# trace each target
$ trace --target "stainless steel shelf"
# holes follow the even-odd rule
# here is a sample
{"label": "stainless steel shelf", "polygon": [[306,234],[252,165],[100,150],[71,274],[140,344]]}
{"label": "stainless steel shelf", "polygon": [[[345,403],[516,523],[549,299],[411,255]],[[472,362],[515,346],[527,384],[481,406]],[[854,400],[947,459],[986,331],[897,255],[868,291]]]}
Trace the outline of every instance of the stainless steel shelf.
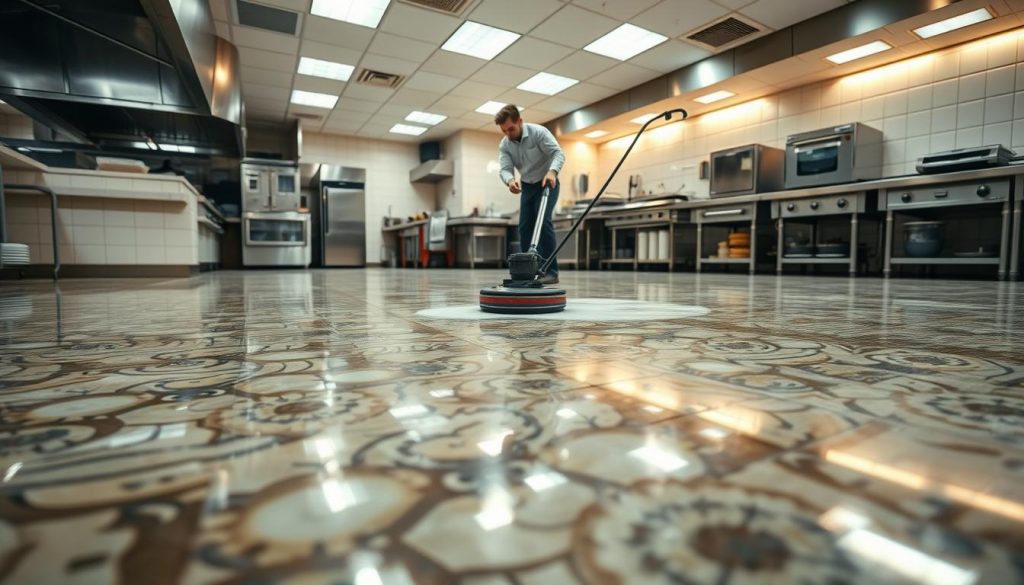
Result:
{"label": "stainless steel shelf", "polygon": [[632,264],[636,261],[633,259],[607,259],[605,260],[601,260],[602,263],[615,264],[623,264],[627,263]]}
{"label": "stainless steel shelf", "polygon": [[739,264],[749,264],[752,260],[749,258],[704,258],[700,260],[703,263],[716,263]]}
{"label": "stainless steel shelf", "polygon": [[851,262],[849,257],[841,258],[788,258],[784,257],[782,260],[782,264],[840,264],[847,265]]}
{"label": "stainless steel shelf", "polygon": [[999,265],[1000,259],[996,257],[972,258],[945,257],[929,258],[920,258],[894,257],[890,260],[893,265],[914,265],[912,264],[924,265]]}
{"label": "stainless steel shelf", "polygon": [[636,261],[640,264],[668,264],[670,261],[667,259],[663,259],[649,260],[639,259]]}

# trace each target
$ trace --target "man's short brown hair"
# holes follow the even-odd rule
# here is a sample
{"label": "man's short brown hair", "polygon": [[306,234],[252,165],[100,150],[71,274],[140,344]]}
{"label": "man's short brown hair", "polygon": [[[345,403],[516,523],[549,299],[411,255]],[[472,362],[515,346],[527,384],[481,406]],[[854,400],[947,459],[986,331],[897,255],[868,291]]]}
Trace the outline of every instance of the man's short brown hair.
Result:
{"label": "man's short brown hair", "polygon": [[500,125],[504,123],[510,118],[514,123],[520,119],[520,113],[518,109],[515,105],[509,104],[501,108],[495,115],[494,120],[496,125]]}

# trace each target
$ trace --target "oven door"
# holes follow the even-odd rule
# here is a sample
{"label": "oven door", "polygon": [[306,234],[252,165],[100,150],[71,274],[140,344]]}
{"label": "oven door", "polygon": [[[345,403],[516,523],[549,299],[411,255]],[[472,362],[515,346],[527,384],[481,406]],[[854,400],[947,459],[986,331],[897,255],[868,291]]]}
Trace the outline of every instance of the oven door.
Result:
{"label": "oven door", "polygon": [[786,188],[820,185],[853,181],[853,147],[850,134],[839,134],[797,142],[787,146]]}
{"label": "oven door", "polygon": [[727,151],[714,153],[711,158],[710,194],[711,198],[739,195],[754,194],[755,190],[756,179],[755,174],[755,149],[751,147],[746,147]]}
{"label": "oven door", "polygon": [[271,187],[273,194],[273,209],[276,211],[296,211],[300,208],[299,185],[299,178],[297,173],[292,170],[283,169],[274,171],[271,175]]}
{"label": "oven door", "polygon": [[245,216],[244,234],[246,246],[295,246],[300,247],[309,245],[309,214],[297,213],[267,213],[261,214],[249,213]]}

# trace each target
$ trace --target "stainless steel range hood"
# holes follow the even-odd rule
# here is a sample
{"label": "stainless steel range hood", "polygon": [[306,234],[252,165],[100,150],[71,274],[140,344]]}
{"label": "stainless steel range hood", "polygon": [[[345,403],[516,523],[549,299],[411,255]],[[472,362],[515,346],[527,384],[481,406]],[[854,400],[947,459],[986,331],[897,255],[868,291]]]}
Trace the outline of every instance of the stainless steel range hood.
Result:
{"label": "stainless steel range hood", "polygon": [[210,7],[205,0],[106,0],[102,2],[82,2],[78,0],[9,0],[0,4],[0,98],[42,123],[82,143],[91,144],[102,150],[137,149],[154,150],[161,144],[191,146],[198,153],[240,157],[244,155],[243,127],[244,123],[237,48],[216,36]]}
{"label": "stainless steel range hood", "polygon": [[453,176],[454,169],[453,160],[439,159],[441,160],[429,160],[419,165],[409,172],[410,182],[430,183],[434,183]]}

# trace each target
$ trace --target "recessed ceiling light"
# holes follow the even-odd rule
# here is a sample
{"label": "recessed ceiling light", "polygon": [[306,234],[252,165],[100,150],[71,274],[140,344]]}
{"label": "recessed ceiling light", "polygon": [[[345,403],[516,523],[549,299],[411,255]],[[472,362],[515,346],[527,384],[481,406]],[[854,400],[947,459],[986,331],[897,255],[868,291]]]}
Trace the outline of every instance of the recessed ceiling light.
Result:
{"label": "recessed ceiling light", "polygon": [[631,119],[630,121],[635,124],[642,125],[658,116],[658,114],[654,113],[650,113]]}
{"label": "recessed ceiling light", "polygon": [[481,113],[485,114],[494,115],[506,105],[505,103],[493,101],[489,101],[477,108],[475,111]]}
{"label": "recessed ceiling light", "polygon": [[552,96],[578,83],[578,80],[548,73],[540,72],[516,87],[521,90]]}
{"label": "recessed ceiling light", "polygon": [[354,70],[354,66],[335,62],[305,57],[301,57],[298,69],[298,74],[320,77],[342,81],[348,81]]}
{"label": "recessed ceiling light", "polygon": [[442,46],[442,49],[487,60],[494,58],[510,45],[520,38],[519,34],[470,21],[466,21]]}
{"label": "recessed ceiling light", "polygon": [[418,136],[427,131],[427,128],[423,127],[401,124],[395,124],[388,132],[399,134]]}
{"label": "recessed ceiling light", "polygon": [[407,121],[431,125],[435,125],[447,119],[447,116],[418,111],[414,111],[407,115],[405,119]]}
{"label": "recessed ceiling light", "polygon": [[338,101],[338,97],[334,95],[298,90],[293,90],[291,97],[291,102],[296,104],[329,109],[333,108]]}
{"label": "recessed ceiling light", "polygon": [[595,130],[585,134],[585,137],[590,138],[598,138],[607,135],[608,133],[607,131],[599,130]]}
{"label": "recessed ceiling light", "polygon": [[376,28],[383,16],[391,0],[313,0],[311,11],[312,14],[372,28]]}
{"label": "recessed ceiling light", "polygon": [[842,64],[891,49],[891,45],[883,41],[875,41],[870,43],[863,45],[826,57],[830,61],[837,64]]}
{"label": "recessed ceiling light", "polygon": [[694,99],[694,101],[704,104],[708,104],[735,96],[734,93],[724,90],[720,90]]}
{"label": "recessed ceiling light", "polygon": [[913,32],[922,38],[929,38],[985,21],[989,20],[993,18],[992,14],[985,8],[978,9],[955,17],[950,18],[928,25],[914,29]]}
{"label": "recessed ceiling light", "polygon": [[653,47],[667,40],[666,36],[626,23],[586,46],[584,50],[624,61]]}

